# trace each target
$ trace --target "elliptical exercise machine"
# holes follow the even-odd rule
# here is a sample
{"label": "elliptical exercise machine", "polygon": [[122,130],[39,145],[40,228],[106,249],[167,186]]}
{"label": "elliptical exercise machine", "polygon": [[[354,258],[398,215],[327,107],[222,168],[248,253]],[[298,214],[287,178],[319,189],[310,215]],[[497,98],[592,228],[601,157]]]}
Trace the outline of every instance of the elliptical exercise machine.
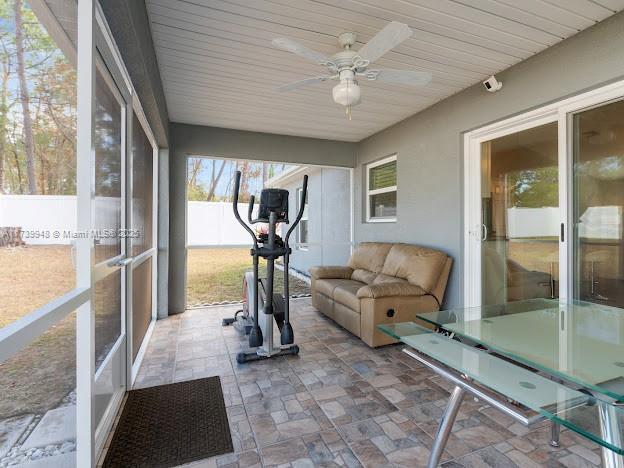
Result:
{"label": "elliptical exercise machine", "polygon": [[[268,232],[257,235],[241,218],[238,209],[238,201],[241,177],[241,171],[236,171],[233,206],[234,216],[252,237],[253,247],[250,252],[253,259],[253,272],[246,273],[243,284],[244,296],[243,310],[238,311],[233,318],[223,319],[223,326],[235,324],[237,328],[245,330],[249,335],[249,350],[238,352],[237,363],[242,363],[284,355],[297,355],[300,349],[294,342],[294,334],[289,318],[289,256],[292,251],[289,245],[289,237],[303,216],[307,195],[308,176],[304,175],[301,201],[296,219],[283,239],[276,233],[277,223],[289,224],[288,213],[288,203],[289,191],[282,189],[262,189],[257,219],[252,219],[255,197],[251,195],[248,210],[248,224],[268,223]],[[284,257],[284,295],[274,294],[274,261],[280,257]],[[267,279],[259,277],[259,258],[267,259]],[[273,327],[274,319],[279,328],[281,346],[274,346]]]}

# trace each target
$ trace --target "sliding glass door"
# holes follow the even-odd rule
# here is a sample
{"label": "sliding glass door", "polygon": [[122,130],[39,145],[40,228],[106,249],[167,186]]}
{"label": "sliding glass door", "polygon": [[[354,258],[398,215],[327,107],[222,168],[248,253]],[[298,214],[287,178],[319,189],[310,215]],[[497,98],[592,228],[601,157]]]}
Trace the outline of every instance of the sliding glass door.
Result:
{"label": "sliding glass door", "polygon": [[624,82],[612,84],[468,133],[464,141],[465,196],[464,215],[464,305],[475,306],[539,298],[587,301],[620,307],[624,305],[624,233]]}
{"label": "sliding glass door", "polygon": [[573,197],[573,290],[575,298],[624,308],[624,255],[623,232],[624,200],[624,101],[618,101],[579,112],[572,115],[573,155]]}
{"label": "sliding glass door", "polygon": [[495,304],[526,299],[558,297],[559,274],[559,236],[560,214],[557,122],[554,122],[507,135],[481,143],[481,292],[482,304]]}

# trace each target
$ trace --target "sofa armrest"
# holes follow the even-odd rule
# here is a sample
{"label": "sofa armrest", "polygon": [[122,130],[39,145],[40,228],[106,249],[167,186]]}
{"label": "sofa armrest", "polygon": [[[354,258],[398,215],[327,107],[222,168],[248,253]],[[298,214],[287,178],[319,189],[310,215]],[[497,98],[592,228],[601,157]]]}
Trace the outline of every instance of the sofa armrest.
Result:
{"label": "sofa armrest", "polygon": [[309,269],[310,274],[313,279],[350,279],[353,272],[353,268],[342,266],[316,266]]}
{"label": "sofa armrest", "polygon": [[395,282],[393,283],[383,283],[364,286],[357,291],[357,297],[361,299],[366,298],[397,297],[400,296],[422,296],[428,294],[420,287],[409,283]]}

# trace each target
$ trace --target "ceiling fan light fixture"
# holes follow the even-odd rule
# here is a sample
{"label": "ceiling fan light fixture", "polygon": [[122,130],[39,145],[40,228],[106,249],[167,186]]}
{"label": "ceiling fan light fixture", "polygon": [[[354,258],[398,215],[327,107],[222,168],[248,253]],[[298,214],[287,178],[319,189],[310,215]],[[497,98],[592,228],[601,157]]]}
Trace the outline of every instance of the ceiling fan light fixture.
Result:
{"label": "ceiling fan light fixture", "polygon": [[340,72],[340,81],[333,89],[332,94],[334,102],[347,107],[351,107],[360,103],[361,97],[361,90],[356,80],[354,70],[346,69]]}
{"label": "ceiling fan light fixture", "polygon": [[361,89],[357,82],[353,80],[344,79],[334,87],[332,93],[334,102],[341,105],[349,107],[359,104],[361,100]]}

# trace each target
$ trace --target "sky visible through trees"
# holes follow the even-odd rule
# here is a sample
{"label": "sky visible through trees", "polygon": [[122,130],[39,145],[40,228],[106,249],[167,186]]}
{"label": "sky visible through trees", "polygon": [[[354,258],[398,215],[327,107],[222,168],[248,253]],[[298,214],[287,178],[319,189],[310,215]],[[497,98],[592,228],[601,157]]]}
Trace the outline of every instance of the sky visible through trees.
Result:
{"label": "sky visible through trees", "polygon": [[0,0],[0,194],[76,195],[76,74],[75,69],[58,48],[24,0]]}
{"label": "sky visible through trees", "polygon": [[250,194],[258,196],[266,181],[271,178],[285,171],[293,168],[295,166],[279,163],[254,162],[245,160],[238,161],[202,158],[188,158],[187,169],[187,187],[188,199],[192,201],[231,201],[232,196],[235,171],[242,171],[239,201],[249,201]]}

